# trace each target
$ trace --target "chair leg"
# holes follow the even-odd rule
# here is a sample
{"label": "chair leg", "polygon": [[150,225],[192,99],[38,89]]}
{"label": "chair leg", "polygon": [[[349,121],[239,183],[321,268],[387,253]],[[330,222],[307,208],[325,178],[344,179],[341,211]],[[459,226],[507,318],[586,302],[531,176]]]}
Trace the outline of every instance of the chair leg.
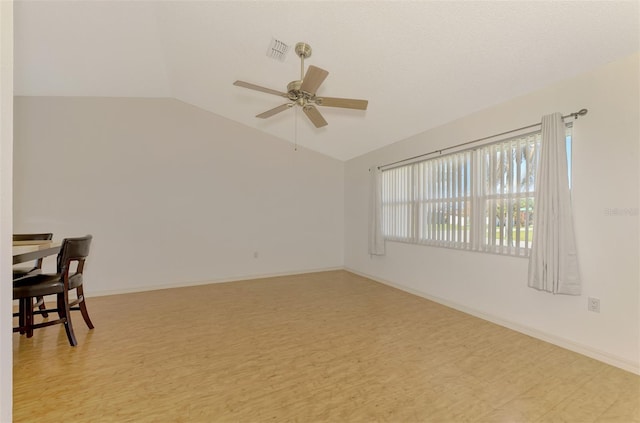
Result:
{"label": "chair leg", "polygon": [[46,318],[48,317],[48,313],[44,310],[46,310],[46,305],[43,297],[36,297],[36,301],[38,302],[42,301],[43,302],[39,305],[39,309],[44,312],[41,313],[42,317]]}
{"label": "chair leg", "polygon": [[86,297],[84,296],[82,284],[76,290],[78,298],[82,298],[82,301],[78,304],[82,315],[85,322],[89,328],[90,329],[94,329],[94,326],[88,314],[88,311],[86,305]]}
{"label": "chair leg", "polygon": [[58,294],[57,297],[57,309],[56,309],[58,316],[59,319],[62,319],[64,316],[64,309],[63,298],[62,294]]}
{"label": "chair leg", "polygon": [[26,328],[25,320],[26,298],[20,298],[19,301],[18,321],[19,332],[21,335],[25,334],[25,326]]}
{"label": "chair leg", "polygon": [[71,316],[69,304],[68,292],[66,289],[64,292],[58,295],[58,306],[59,314],[62,313],[64,314],[64,325],[65,329],[69,342],[71,346],[76,346],[77,343],[73,329],[71,320]]}
{"label": "chair leg", "polygon": [[26,337],[30,339],[33,335],[33,297],[29,297],[24,299],[25,303],[24,316]]}

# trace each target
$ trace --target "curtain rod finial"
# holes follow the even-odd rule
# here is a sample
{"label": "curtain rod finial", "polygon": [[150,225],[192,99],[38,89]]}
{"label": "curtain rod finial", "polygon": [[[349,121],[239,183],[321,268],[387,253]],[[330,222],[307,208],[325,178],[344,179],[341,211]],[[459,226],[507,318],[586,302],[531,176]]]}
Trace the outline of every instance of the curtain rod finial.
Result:
{"label": "curtain rod finial", "polygon": [[574,119],[576,119],[577,120],[579,116],[583,116],[587,114],[588,113],[588,109],[582,109],[573,114]]}

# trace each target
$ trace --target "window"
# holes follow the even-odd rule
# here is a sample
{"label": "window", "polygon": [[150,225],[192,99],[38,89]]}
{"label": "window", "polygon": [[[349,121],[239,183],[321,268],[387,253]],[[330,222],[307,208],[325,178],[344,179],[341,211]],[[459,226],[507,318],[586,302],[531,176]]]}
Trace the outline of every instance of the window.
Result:
{"label": "window", "polygon": [[535,172],[539,157],[540,133],[536,133],[483,147],[479,150],[482,186],[480,191],[481,205],[484,209],[485,227],[486,227],[484,241],[480,246],[482,250],[506,254],[527,255],[532,242],[533,210],[535,195]]}
{"label": "window", "polygon": [[471,191],[470,165],[472,152],[467,151],[392,169],[383,172],[383,195],[382,199],[383,215],[383,229],[386,239],[398,241],[463,248],[469,239],[469,226]]}
{"label": "window", "polygon": [[[533,210],[535,202],[535,180],[540,151],[540,131],[504,140],[469,150],[446,155],[385,170],[382,174],[382,198],[383,234],[387,240],[528,257],[533,237]],[[567,150],[570,180],[571,166],[571,133],[568,125],[567,132]]]}

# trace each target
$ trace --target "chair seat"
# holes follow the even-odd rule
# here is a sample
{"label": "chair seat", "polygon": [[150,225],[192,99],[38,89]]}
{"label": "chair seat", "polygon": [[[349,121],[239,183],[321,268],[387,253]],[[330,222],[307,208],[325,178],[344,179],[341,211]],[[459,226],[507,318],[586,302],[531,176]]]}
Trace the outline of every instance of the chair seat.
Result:
{"label": "chair seat", "polygon": [[37,274],[41,272],[41,269],[32,267],[28,268],[27,267],[23,267],[21,268],[13,268],[13,278],[14,280],[20,278]]}
{"label": "chair seat", "polygon": [[[61,293],[64,291],[64,285],[58,272],[54,274],[39,274],[22,278],[14,281],[13,288],[13,299],[17,299],[29,297],[37,297]],[[75,274],[69,277],[69,289],[74,289],[82,285],[82,274]]]}

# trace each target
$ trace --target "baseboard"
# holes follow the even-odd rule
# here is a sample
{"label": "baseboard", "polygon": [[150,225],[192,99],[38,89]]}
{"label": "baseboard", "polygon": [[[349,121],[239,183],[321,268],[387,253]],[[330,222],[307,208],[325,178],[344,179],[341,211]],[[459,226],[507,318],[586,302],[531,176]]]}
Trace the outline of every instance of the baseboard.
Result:
{"label": "baseboard", "polygon": [[116,295],[140,292],[187,287],[203,285],[241,281],[276,277],[289,276],[330,271],[343,270],[345,269],[341,267],[335,267],[315,269],[298,270],[283,272],[260,274],[252,274],[199,281],[194,281],[156,285],[144,286],[127,289],[108,290],[85,292],[87,298],[112,295]]}
{"label": "baseboard", "polygon": [[401,290],[462,312],[482,319],[535,338],[594,359],[630,372],[636,374],[640,375],[640,364],[629,361],[602,351],[597,350],[554,335],[549,334],[533,328],[503,319],[503,318],[473,309],[442,298],[436,297],[414,289],[346,267],[345,266],[344,270],[375,281]]}

